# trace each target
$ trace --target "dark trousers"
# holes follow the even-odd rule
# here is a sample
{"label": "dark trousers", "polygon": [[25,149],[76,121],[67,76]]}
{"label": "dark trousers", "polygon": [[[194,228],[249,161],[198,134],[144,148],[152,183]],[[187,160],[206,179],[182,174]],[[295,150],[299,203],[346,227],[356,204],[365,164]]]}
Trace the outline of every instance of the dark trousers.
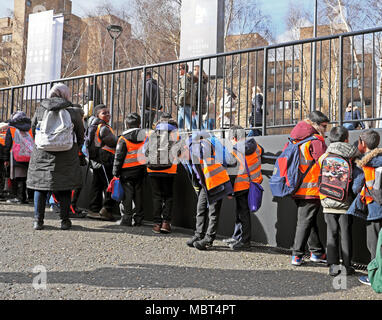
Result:
{"label": "dark trousers", "polygon": [[[51,193],[48,191],[44,191],[34,190],[34,216],[35,220],[40,221],[44,220],[45,213],[45,209],[47,198]],[[58,201],[60,205],[60,216],[61,220],[65,220],[69,219],[69,213],[71,201],[71,190],[67,191],[58,191],[54,192],[54,196]]]}
{"label": "dark trousers", "polygon": [[319,255],[325,252],[325,250],[320,240],[318,231],[317,220],[317,216],[321,208],[321,204],[319,199],[296,199],[296,204],[298,208],[297,215],[297,222],[296,231],[293,248],[293,255],[301,257],[305,254],[305,247],[308,243],[309,251],[314,254]]}
{"label": "dark trousers", "polygon": [[376,255],[379,231],[381,230],[382,226],[382,219],[378,220],[372,221],[367,221],[366,227],[367,239],[367,246],[371,256],[371,260],[375,259]]}
{"label": "dark trousers", "polygon": [[327,262],[329,265],[334,264],[338,265],[340,259],[339,255],[340,249],[343,264],[346,268],[351,266],[352,252],[352,226],[353,218],[351,215],[343,214],[339,214],[325,213],[325,219],[327,226]]}
{"label": "dark trousers", "polygon": [[172,217],[173,197],[173,190],[174,176],[169,174],[168,175],[158,176],[150,176],[150,180],[152,189],[153,205],[153,220],[155,224],[160,224],[164,221],[170,222]]}
{"label": "dark trousers", "polygon": [[216,237],[217,230],[220,211],[222,203],[222,199],[212,204],[208,204],[207,194],[204,188],[201,188],[198,197],[197,207],[196,222],[196,226],[195,235],[201,238],[206,238],[210,241],[214,241]]}
{"label": "dark trousers", "polygon": [[25,202],[27,198],[26,177],[18,177],[20,178],[15,178],[11,180],[12,188],[12,195],[16,198],[22,202]]}
{"label": "dark trousers", "polygon": [[115,205],[115,201],[111,197],[111,193],[105,191],[107,190],[108,184],[111,180],[113,176],[112,173],[112,167],[108,166],[105,166],[105,171],[102,167],[98,169],[93,169],[93,178],[91,186],[90,196],[90,200],[89,209],[94,212],[98,212],[104,207],[108,212],[112,212],[113,206]]}
{"label": "dark trousers", "polygon": [[[121,216],[129,218],[134,218],[134,222],[142,222],[144,215],[143,207],[142,203],[143,199],[143,177],[139,178],[134,178],[123,180],[121,181],[124,192],[124,199],[121,201],[120,206],[121,212]],[[134,208],[133,205],[133,201],[134,203]]]}
{"label": "dark trousers", "polygon": [[232,238],[236,240],[241,242],[246,243],[250,242],[251,238],[251,220],[249,208],[248,203],[248,191],[235,196],[236,204],[236,219]]}
{"label": "dark trousers", "polygon": [[156,113],[156,111],[154,110],[145,110],[144,128],[152,129],[152,128],[154,121]]}

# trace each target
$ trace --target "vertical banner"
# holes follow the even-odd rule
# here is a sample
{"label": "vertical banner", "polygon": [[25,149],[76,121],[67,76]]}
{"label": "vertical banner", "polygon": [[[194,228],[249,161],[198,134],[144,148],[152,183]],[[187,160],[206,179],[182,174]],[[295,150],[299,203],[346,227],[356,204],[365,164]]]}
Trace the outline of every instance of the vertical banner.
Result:
{"label": "vertical banner", "polygon": [[[182,2],[181,13],[181,29],[180,52],[180,59],[194,58],[200,56],[219,53],[224,51],[224,0],[188,0]],[[212,77],[219,75],[222,69],[216,58],[209,60],[203,62],[203,69],[207,74],[209,70]]]}
{"label": "vertical banner", "polygon": [[[63,29],[64,19],[63,15],[53,17],[53,10],[28,15],[29,16],[27,54],[25,76],[25,84],[31,84],[44,82],[59,79],[61,75],[61,61],[62,49]],[[42,99],[46,97],[46,93],[50,89],[45,85],[40,86],[34,86],[26,99],[31,98]]]}

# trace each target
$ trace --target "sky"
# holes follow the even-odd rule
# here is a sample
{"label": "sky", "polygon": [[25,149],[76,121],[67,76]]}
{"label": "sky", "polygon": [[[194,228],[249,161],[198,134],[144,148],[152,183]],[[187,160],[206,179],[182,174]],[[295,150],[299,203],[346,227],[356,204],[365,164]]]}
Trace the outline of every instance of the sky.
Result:
{"label": "sky", "polygon": [[[271,17],[273,24],[273,29],[275,38],[282,38],[282,34],[286,32],[286,26],[284,22],[288,9],[289,3],[293,1],[293,3],[304,7],[313,13],[314,7],[314,0],[262,0],[257,0],[258,4],[260,5],[264,15],[268,15]],[[103,3],[103,0],[72,0],[73,13],[79,16],[83,15],[86,8],[94,7],[99,3]],[[13,10],[13,0],[0,0],[0,17],[8,16],[9,10]],[[121,5],[127,1],[125,0],[111,0],[109,1],[117,7]]]}

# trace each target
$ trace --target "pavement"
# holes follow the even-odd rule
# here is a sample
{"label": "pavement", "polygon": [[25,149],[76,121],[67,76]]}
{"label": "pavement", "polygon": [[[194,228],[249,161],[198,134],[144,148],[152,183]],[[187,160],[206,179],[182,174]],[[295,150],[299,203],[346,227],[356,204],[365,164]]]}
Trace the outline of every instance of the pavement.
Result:
{"label": "pavement", "polygon": [[189,248],[185,242],[192,236],[192,231],[175,227],[170,235],[155,234],[151,231],[152,225],[149,221],[140,227],[121,227],[112,222],[87,219],[72,219],[73,227],[66,231],[61,230],[58,216],[46,209],[45,230],[37,231],[33,230],[33,205],[13,205],[0,202],[0,299],[5,300],[184,300],[318,300],[381,300],[382,296],[374,292],[371,287],[360,283],[358,277],[367,273],[358,269],[356,275],[345,277],[329,277],[327,265],[308,262],[298,268],[290,264],[291,256],[283,251],[260,244],[253,243],[250,249],[243,251],[232,251],[218,238],[213,247],[205,251]]}

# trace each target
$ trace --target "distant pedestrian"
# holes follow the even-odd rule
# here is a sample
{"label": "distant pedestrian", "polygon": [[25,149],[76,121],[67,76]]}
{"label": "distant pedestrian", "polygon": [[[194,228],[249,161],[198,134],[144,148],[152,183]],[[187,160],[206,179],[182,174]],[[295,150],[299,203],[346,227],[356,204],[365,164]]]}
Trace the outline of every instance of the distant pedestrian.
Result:
{"label": "distant pedestrian", "polygon": [[[355,120],[362,119],[361,113],[360,112],[357,106],[352,107],[351,101],[346,108],[346,109],[344,121]],[[360,127],[365,130],[365,126],[363,122],[361,121],[356,121],[354,122],[348,122],[343,124],[343,126],[349,130],[355,130],[359,128]]]}
{"label": "distant pedestrian", "polygon": [[[253,127],[262,127],[263,119],[263,95],[260,88],[258,86],[254,86],[252,89],[252,104],[251,115],[249,119],[250,126]],[[262,134],[262,130],[260,129],[252,129],[248,135],[249,137],[252,136],[261,136]]]}
{"label": "distant pedestrian", "polygon": [[224,91],[224,96],[221,98],[220,103],[220,110],[219,114],[220,122],[220,128],[228,129],[237,123],[236,122],[235,116],[237,112],[237,104],[236,100],[237,98],[236,94],[232,92],[231,88],[226,87]]}

